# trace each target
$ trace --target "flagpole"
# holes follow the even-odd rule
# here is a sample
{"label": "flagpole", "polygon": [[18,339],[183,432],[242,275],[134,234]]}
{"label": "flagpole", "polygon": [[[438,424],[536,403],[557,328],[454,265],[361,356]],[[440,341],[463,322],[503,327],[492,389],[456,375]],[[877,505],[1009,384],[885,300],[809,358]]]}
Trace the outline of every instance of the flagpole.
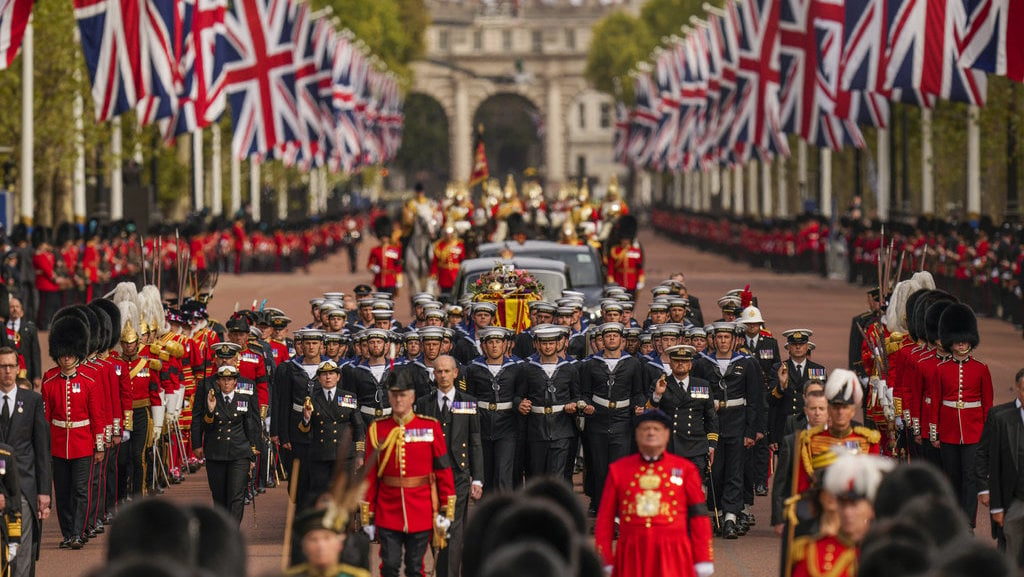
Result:
{"label": "flagpole", "polygon": [[241,207],[241,196],[240,192],[241,182],[241,178],[240,174],[241,168],[241,162],[234,154],[230,154],[230,214],[232,218],[237,214]]}
{"label": "flagpole", "polygon": [[979,106],[971,105],[968,110],[968,153],[967,158],[968,162],[967,171],[967,216],[980,215],[981,211],[980,176],[980,131],[978,122]]}
{"label": "flagpole", "polygon": [[307,193],[307,215],[312,216],[318,214],[319,194],[319,182],[315,168],[306,175],[308,184]]}
{"label": "flagpole", "polygon": [[193,191],[193,208],[195,212],[202,211],[205,206],[204,179],[203,129],[195,129],[191,136],[192,142]]}
{"label": "flagpole", "polygon": [[223,194],[221,135],[221,130],[219,124],[215,122],[211,126],[211,214],[214,216],[220,216],[223,212],[223,203],[222,192]]}
{"label": "flagpole", "polygon": [[734,182],[734,188],[733,192],[734,196],[734,203],[733,201],[734,212],[737,216],[741,216],[745,215],[744,202],[743,175],[743,165],[737,164],[732,167]]}
{"label": "flagpole", "polygon": [[926,107],[921,107],[922,169],[922,188],[921,213],[925,215],[934,214],[934,188],[933,165],[932,121],[933,115],[932,110]]}
{"label": "flagpole", "polygon": [[[76,90],[72,106],[74,130],[74,158],[72,198],[73,210],[73,218],[76,225],[83,225],[86,220],[86,172],[84,126],[84,100],[80,92]],[[76,67],[73,73],[73,77],[77,85],[81,78],[80,68]],[[75,35],[77,41],[78,31],[76,26]]]}
{"label": "flagpole", "polygon": [[120,220],[123,216],[123,169],[122,124],[120,115],[111,119],[111,157],[112,155],[110,198],[110,220]]}
{"label": "flagpole", "polygon": [[31,16],[25,29],[22,45],[22,101],[21,178],[21,219],[30,229],[33,224],[34,210],[34,120],[33,109],[34,87],[34,53],[33,26]]}
{"label": "flagpole", "polygon": [[776,164],[778,185],[777,183],[778,193],[777,192],[778,202],[776,214],[783,218],[788,217],[788,198],[787,163],[785,158],[780,157]]}
{"label": "flagpole", "polygon": [[723,212],[728,213],[732,211],[732,182],[728,170],[716,165],[713,170],[718,174],[721,184],[721,200]]}
{"label": "flagpole", "polygon": [[832,185],[832,151],[827,148],[821,148],[819,158],[819,170],[821,181],[821,198],[820,211],[823,217],[831,218],[833,210]]}
{"label": "flagpole", "polygon": [[251,207],[251,215],[254,222],[261,222],[261,197],[260,168],[256,157],[252,156],[249,161],[250,163],[250,185],[249,196]]}
{"label": "flagpole", "polygon": [[[773,159],[766,159],[761,162],[761,180],[762,184],[761,209],[761,215],[765,218],[773,217],[771,167],[772,169]],[[782,160],[780,155],[779,160]]]}
{"label": "flagpole", "polygon": [[877,214],[880,221],[885,222],[889,219],[890,203],[890,175],[891,171],[889,137],[888,130],[883,128],[878,128],[876,132],[877,158],[876,191],[877,189]]}
{"label": "flagpole", "polygon": [[807,145],[806,141],[800,138],[797,144],[797,170],[798,198],[799,202],[796,210],[799,215],[802,211],[802,202],[807,199],[808,192],[807,188],[808,172]]}
{"label": "flagpole", "polygon": [[749,182],[747,187],[748,203],[747,212],[752,216],[756,217],[761,215],[760,208],[758,205],[758,192],[759,186],[758,175],[758,165],[759,161],[752,158],[747,166]]}

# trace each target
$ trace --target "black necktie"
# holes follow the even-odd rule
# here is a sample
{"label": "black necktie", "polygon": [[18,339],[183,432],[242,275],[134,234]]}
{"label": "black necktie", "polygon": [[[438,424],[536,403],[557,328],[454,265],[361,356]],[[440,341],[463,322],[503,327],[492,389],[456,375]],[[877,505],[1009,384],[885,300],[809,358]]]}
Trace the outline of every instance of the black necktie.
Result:
{"label": "black necktie", "polygon": [[9,428],[11,414],[9,404],[9,397],[5,394],[3,397],[3,406],[0,410],[0,433],[2,433],[4,439],[6,439],[6,435]]}
{"label": "black necktie", "polygon": [[228,395],[224,395],[224,401],[226,405],[229,405],[230,403],[230,398]]}
{"label": "black necktie", "polygon": [[450,411],[448,398],[445,394],[443,397],[443,403],[441,411],[441,420],[442,424],[446,426],[450,423],[451,419],[451,413]]}
{"label": "black necktie", "polygon": [[329,405],[333,400],[333,391],[328,391],[327,394],[327,399]]}

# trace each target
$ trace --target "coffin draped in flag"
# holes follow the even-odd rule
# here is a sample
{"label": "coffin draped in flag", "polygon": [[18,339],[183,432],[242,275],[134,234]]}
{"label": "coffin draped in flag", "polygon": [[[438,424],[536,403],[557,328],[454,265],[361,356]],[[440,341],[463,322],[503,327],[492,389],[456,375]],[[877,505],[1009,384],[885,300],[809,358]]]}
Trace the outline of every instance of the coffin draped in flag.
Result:
{"label": "coffin draped in flag", "polygon": [[967,25],[967,13],[961,0],[944,1],[924,0],[885,0],[885,6],[888,30],[886,88],[893,90],[893,99],[932,107],[936,97],[980,106],[984,104],[987,84],[984,73],[964,68],[960,63],[960,49]]}
{"label": "coffin draped in flag", "polygon": [[266,156],[278,146],[296,140],[298,122],[295,92],[295,72],[293,52],[294,17],[290,4],[284,0],[235,0],[226,16],[225,77],[225,89],[231,108],[234,131],[232,142],[233,155],[241,159],[254,155]]}
{"label": "coffin draped in flag", "polygon": [[225,21],[228,0],[184,0],[182,7],[184,14],[183,50],[178,65],[181,71],[182,89],[178,96],[177,106],[170,118],[163,120],[162,131],[166,139],[170,140],[175,136],[208,126],[220,118],[225,108],[225,84],[224,63],[227,45]]}
{"label": "coffin draped in flag", "polygon": [[1024,82],[1024,4],[1019,0],[956,0],[964,3],[968,20],[960,61],[962,66],[1007,77],[1018,82]]}
{"label": "coffin draped in flag", "polygon": [[16,56],[21,46],[25,30],[30,17],[33,4],[33,0],[0,0],[0,70],[8,68]]}
{"label": "coffin draped in flag", "polygon": [[143,9],[144,0],[74,0],[73,6],[81,38],[81,44],[91,83],[96,117],[98,121],[108,120],[134,108],[140,99],[147,94],[148,72],[145,62],[145,45],[143,41],[143,29],[140,19]]}
{"label": "coffin draped in flag", "polygon": [[747,0],[737,6],[739,15],[739,57],[737,73],[737,100],[736,115],[732,128],[735,154],[740,161],[749,160],[755,152],[761,158],[769,157],[774,153],[788,155],[788,147],[779,127],[779,23],[780,7],[779,0]]}

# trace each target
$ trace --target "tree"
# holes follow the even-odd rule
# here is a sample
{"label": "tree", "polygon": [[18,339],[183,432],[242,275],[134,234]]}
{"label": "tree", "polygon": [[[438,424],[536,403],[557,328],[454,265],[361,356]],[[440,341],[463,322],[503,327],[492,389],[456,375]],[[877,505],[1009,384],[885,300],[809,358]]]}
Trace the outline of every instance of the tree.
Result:
{"label": "tree", "polygon": [[655,45],[646,23],[642,20],[622,11],[617,11],[605,17],[594,27],[592,40],[589,49],[585,75],[595,89],[614,95],[618,99],[631,103],[633,84],[629,74],[639,62],[646,61]]}
{"label": "tree", "polygon": [[679,36],[683,35],[681,28],[690,25],[691,16],[703,17],[705,11],[703,7],[704,0],[648,0],[641,10],[640,18],[646,25],[651,37],[656,43],[674,35]]}

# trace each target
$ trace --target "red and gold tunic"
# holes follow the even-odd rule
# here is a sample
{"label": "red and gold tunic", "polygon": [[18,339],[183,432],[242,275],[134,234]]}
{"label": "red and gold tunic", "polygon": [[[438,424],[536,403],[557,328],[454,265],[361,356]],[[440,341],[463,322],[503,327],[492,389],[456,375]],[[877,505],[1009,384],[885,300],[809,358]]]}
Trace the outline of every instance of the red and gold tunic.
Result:
{"label": "red and gold tunic", "polygon": [[396,243],[386,242],[370,250],[367,267],[372,270],[375,266],[380,268],[374,274],[373,285],[379,289],[386,288],[395,288],[398,282],[398,278],[402,273],[401,259],[402,255],[401,246]]}
{"label": "red and gold tunic", "polygon": [[[401,423],[396,416],[386,417],[372,422],[367,432],[365,448],[378,450],[377,462],[368,468],[367,506],[364,510],[363,519],[364,524],[372,523],[380,528],[408,533],[429,531],[433,529],[435,515],[440,513],[453,520],[455,499],[454,484],[447,448],[440,423],[435,419],[410,413]],[[438,503],[433,503],[431,484],[432,475],[436,482]]]}
{"label": "red and gold tunic", "polygon": [[[595,526],[595,544],[605,566],[613,566],[613,577],[667,575],[690,577],[695,575],[694,564],[702,562],[713,562],[713,549],[710,519],[707,514],[706,501],[700,473],[690,460],[666,452],[659,458],[649,462],[637,453],[617,460],[609,468]],[[614,552],[612,546],[616,516],[619,520],[619,536]]]}
{"label": "red and gold tunic", "polygon": [[644,258],[643,251],[639,244],[634,242],[629,244],[622,244],[611,247],[609,251],[607,267],[608,271],[607,276],[608,284],[614,283],[630,291],[635,291],[640,283],[644,283]]}
{"label": "red and gold tunic", "polygon": [[859,548],[840,537],[831,535],[815,537],[801,537],[794,541],[791,559],[792,567],[792,577],[854,577],[857,573],[857,563],[859,555]]}
{"label": "red and gold tunic", "polygon": [[815,485],[817,472],[834,462],[838,455],[833,449],[838,448],[861,453],[880,454],[880,433],[876,430],[858,426],[853,428],[845,435],[834,435],[835,431],[820,427],[805,430],[797,434],[793,474],[797,481],[793,485],[794,496],[800,494]]}
{"label": "red and gold tunic", "polygon": [[466,255],[465,247],[462,241],[457,239],[441,239],[434,244],[433,251],[434,255],[431,266],[430,274],[437,277],[438,286],[443,290],[450,290],[454,285],[460,266]]}

